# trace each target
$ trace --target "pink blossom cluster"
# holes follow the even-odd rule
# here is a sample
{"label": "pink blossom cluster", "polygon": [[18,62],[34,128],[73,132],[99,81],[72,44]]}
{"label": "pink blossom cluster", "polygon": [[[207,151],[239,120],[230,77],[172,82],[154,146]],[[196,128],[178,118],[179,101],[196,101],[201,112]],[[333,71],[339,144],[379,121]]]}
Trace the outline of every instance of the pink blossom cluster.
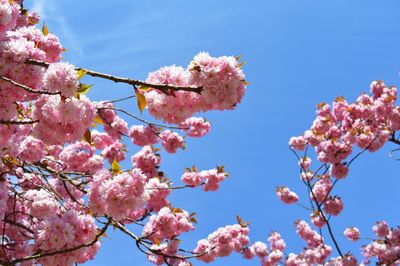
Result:
{"label": "pink blossom cluster", "polygon": [[43,84],[45,89],[51,92],[60,92],[63,97],[68,97],[74,96],[74,94],[78,88],[79,83],[77,73],[73,65],[68,63],[60,62],[50,64],[43,76]]}
{"label": "pink blossom cluster", "polygon": [[197,259],[207,263],[214,261],[218,257],[224,257],[228,256],[233,252],[242,252],[244,248],[248,245],[249,241],[248,232],[249,234],[249,227],[244,227],[238,224],[234,224],[219,228],[208,236],[207,239],[198,240],[197,247],[192,251],[199,254],[206,253],[202,256],[197,257]]}
{"label": "pink blossom cluster", "polygon": [[148,178],[152,178],[157,176],[158,172],[158,169],[161,161],[161,157],[160,156],[156,151],[153,146],[144,146],[141,150],[134,155],[132,156],[131,160],[135,167],[141,169],[143,174],[145,174]]}
{"label": "pink blossom cluster", "polygon": [[188,136],[193,137],[201,137],[205,135],[210,131],[211,125],[209,122],[205,121],[205,119],[198,117],[190,117],[185,120],[185,121],[181,123],[182,128],[184,128],[183,130]]}
{"label": "pink blossom cluster", "polygon": [[315,148],[318,156],[318,160],[324,163],[329,163],[331,167],[330,171],[331,175],[339,179],[347,176],[349,170],[344,162],[353,151],[353,146],[357,146],[362,149],[366,149],[372,152],[380,148],[388,141],[390,136],[393,131],[400,129],[400,113],[395,103],[397,96],[397,89],[394,87],[388,87],[381,81],[373,81],[370,86],[371,95],[361,94],[354,103],[349,103],[342,97],[338,97],[331,106],[325,103],[318,104],[317,116],[313,123],[310,130],[306,131],[303,136],[293,137],[289,140],[289,145],[295,149],[303,151],[307,144]]}
{"label": "pink blossom cluster", "polygon": [[33,134],[38,138],[48,144],[61,144],[80,140],[93,121],[96,113],[93,105],[85,96],[81,96],[80,101],[76,98],[70,98],[64,99],[58,95],[54,95],[52,96],[42,96],[36,101],[35,108],[33,112],[33,119],[40,121],[33,126]]}
{"label": "pink blossom cluster", "polygon": [[146,126],[139,125],[135,125],[130,128],[129,132],[129,136],[134,144],[141,146],[152,145],[156,144],[159,140],[158,133],[159,133],[159,129],[154,126],[150,125]]}
{"label": "pink blossom cluster", "polygon": [[371,259],[375,257],[383,265],[396,265],[400,264],[400,230],[398,227],[394,228],[390,228],[386,221],[377,222],[375,226],[373,226],[373,230],[377,238],[371,241],[371,243],[362,247],[362,254],[364,258],[363,263],[368,264]]}
{"label": "pink blossom cluster", "polygon": [[[393,87],[388,87],[381,81],[373,81],[370,86],[370,94],[361,94],[354,103],[349,103],[342,97],[338,97],[331,106],[325,103],[317,105],[317,116],[310,129],[301,136],[291,138],[289,144],[293,150],[305,151],[304,156],[298,156],[301,173],[300,177],[310,192],[309,196],[313,211],[310,216],[310,220],[315,227],[322,228],[329,222],[329,218],[340,214],[344,206],[342,199],[338,196],[331,194],[337,181],[348,176],[350,163],[357,157],[349,158],[353,151],[357,149],[373,152],[382,147],[400,127],[400,118],[399,107],[394,104],[397,98],[397,89]],[[321,236],[304,221],[297,221],[296,226],[298,235],[307,242],[308,247],[300,254],[291,253],[287,256],[285,265],[309,265],[314,264],[337,265],[357,265],[357,259],[352,255],[348,253],[343,256],[326,260],[333,249],[326,245]],[[382,265],[396,263],[400,255],[397,245],[397,238],[393,237],[393,241],[387,240],[389,232],[396,232],[392,235],[397,235],[396,229],[391,231],[385,222],[379,222],[373,229],[379,239],[373,240],[371,244],[363,247],[364,263],[369,263],[375,256]],[[314,173],[311,167],[311,159],[305,155],[309,146],[314,147],[317,154],[317,160],[323,164]],[[343,233],[350,241],[356,241],[360,239],[360,230],[355,227],[347,227]],[[290,189],[279,188],[276,193],[286,204],[289,200]]]}
{"label": "pink blossom cluster", "polygon": [[65,165],[65,169],[71,171],[94,174],[99,170],[103,168],[104,163],[104,159],[100,156],[95,154],[95,148],[91,146],[88,142],[80,141],[67,146],[63,149],[59,155],[60,161]]}
{"label": "pink blossom cluster", "polygon": [[356,227],[349,227],[344,230],[344,234],[348,239],[352,241],[356,241],[360,239],[360,232],[358,228]]}
{"label": "pink blossom cluster", "polygon": [[135,168],[128,172],[124,172],[115,176],[112,176],[104,171],[98,173],[94,178],[89,194],[89,205],[94,213],[101,215],[107,214],[117,220],[122,220],[129,216],[130,212],[145,205],[148,199],[148,194],[145,187],[146,176],[142,174],[140,169]]}
{"label": "pink blossom cluster", "polygon": [[170,130],[165,130],[160,134],[160,138],[162,142],[162,145],[164,148],[168,153],[176,153],[177,149],[179,148],[184,149],[185,147],[185,145],[184,138],[182,137],[177,133]]}
{"label": "pink blossom cluster", "polygon": [[277,187],[276,193],[280,200],[287,204],[292,204],[297,202],[298,200],[299,199],[297,194],[286,187],[279,187],[278,189]]}
{"label": "pink blossom cluster", "polygon": [[[48,252],[56,251],[64,248],[71,248],[97,240],[97,226],[95,225],[93,217],[75,212],[76,211],[68,211],[59,216],[54,214],[36,225],[37,235],[34,249],[39,250],[44,250]],[[99,247],[99,243],[76,250],[71,253],[45,257],[39,260],[39,264],[48,266],[55,265],[72,265],[75,263],[81,263],[93,258]]]}
{"label": "pink blossom cluster", "polygon": [[148,190],[149,198],[147,202],[146,209],[149,210],[157,212],[158,211],[164,207],[168,206],[169,202],[168,202],[167,198],[170,194],[171,190],[168,184],[159,180],[159,178],[152,178],[147,182],[146,187],[147,192]]}
{"label": "pink blossom cluster", "polygon": [[155,118],[163,120],[169,123],[179,124],[194,114],[201,111],[233,109],[241,100],[245,91],[245,84],[244,75],[241,69],[241,65],[235,57],[212,57],[207,53],[202,52],[196,55],[190,64],[187,69],[174,66],[164,67],[155,72],[150,73],[146,81],[153,84],[160,84],[190,87],[202,87],[201,93],[185,91],[179,91],[173,92],[173,95],[167,95],[164,93],[153,89],[145,91],[145,95],[149,111]]}
{"label": "pink blossom cluster", "polygon": [[157,215],[152,215],[144,227],[142,234],[154,242],[166,240],[170,240],[179,235],[183,233],[194,229],[194,227],[190,220],[189,214],[185,211],[180,209],[176,210],[168,207],[163,207],[158,211]]}
{"label": "pink blossom cluster", "polygon": [[251,259],[255,256],[260,257],[262,266],[271,266],[275,265],[280,262],[281,262],[284,256],[284,251],[286,247],[286,244],[278,232],[272,232],[268,238],[268,240],[270,247],[270,251],[268,251],[268,247],[265,243],[258,241],[254,243],[250,246],[244,250],[243,255],[245,259]]}
{"label": "pink blossom cluster", "polygon": [[192,187],[196,187],[202,184],[202,189],[205,191],[217,191],[221,182],[227,178],[228,174],[224,171],[223,167],[217,167],[217,169],[203,170],[199,172],[195,169],[193,172],[189,168],[182,176],[180,180],[188,186]]}

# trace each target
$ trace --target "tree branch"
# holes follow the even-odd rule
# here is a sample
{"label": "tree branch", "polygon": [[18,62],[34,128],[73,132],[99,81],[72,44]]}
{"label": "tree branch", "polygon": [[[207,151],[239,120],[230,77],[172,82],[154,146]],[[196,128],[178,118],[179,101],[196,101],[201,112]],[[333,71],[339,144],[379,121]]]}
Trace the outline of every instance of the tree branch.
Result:
{"label": "tree branch", "polygon": [[[202,90],[202,87],[194,87],[176,86],[165,84],[153,84],[138,80],[120,77],[111,75],[82,68],[76,68],[76,70],[81,70],[85,72],[92,77],[96,77],[105,79],[110,80],[117,83],[125,83],[134,86],[141,86],[150,87],[158,90],[162,92],[167,95],[169,95],[172,93],[169,91],[183,91],[192,92],[200,94]],[[25,61],[28,64],[40,66],[47,68],[50,64],[46,62],[32,59],[29,59]]]}

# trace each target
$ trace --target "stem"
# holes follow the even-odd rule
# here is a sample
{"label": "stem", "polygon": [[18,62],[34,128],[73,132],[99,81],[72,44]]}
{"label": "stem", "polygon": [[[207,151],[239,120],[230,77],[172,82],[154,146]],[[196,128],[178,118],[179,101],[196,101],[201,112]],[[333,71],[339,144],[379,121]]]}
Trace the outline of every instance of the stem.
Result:
{"label": "stem", "polygon": [[[194,92],[200,94],[202,90],[202,87],[194,87],[176,86],[165,84],[153,84],[138,80],[126,78],[115,76],[82,68],[76,68],[76,70],[81,70],[85,72],[92,77],[96,77],[105,79],[110,80],[117,83],[124,83],[129,84],[133,86],[139,86],[150,87],[158,90],[168,95],[172,95],[170,91],[181,91]],[[33,59],[29,59],[25,61],[28,64],[41,66],[47,68],[50,64],[46,62],[42,61],[38,61]]]}

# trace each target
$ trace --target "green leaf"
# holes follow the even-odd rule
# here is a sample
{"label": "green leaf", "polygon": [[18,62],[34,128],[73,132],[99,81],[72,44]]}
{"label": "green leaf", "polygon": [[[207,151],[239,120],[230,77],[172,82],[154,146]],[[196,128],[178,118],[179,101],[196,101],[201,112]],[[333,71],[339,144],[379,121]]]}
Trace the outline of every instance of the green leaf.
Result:
{"label": "green leaf", "polygon": [[80,94],[86,94],[90,89],[90,88],[94,86],[93,84],[84,84],[80,83],[76,92]]}

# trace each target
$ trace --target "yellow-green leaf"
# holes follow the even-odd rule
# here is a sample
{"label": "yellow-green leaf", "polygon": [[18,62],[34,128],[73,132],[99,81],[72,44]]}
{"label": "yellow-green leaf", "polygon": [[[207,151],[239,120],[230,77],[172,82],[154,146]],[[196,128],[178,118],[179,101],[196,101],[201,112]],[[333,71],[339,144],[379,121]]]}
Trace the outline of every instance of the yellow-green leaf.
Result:
{"label": "yellow-green leaf", "polygon": [[77,70],[77,76],[78,80],[82,78],[83,76],[87,74],[87,71],[82,69],[78,69],[80,70]]}
{"label": "yellow-green leaf", "polygon": [[47,26],[46,27],[45,23],[43,23],[42,30],[43,35],[46,36],[47,36],[49,32]]}
{"label": "yellow-green leaf", "polygon": [[116,174],[122,173],[121,172],[121,168],[119,164],[116,159],[116,157],[112,163],[111,167],[111,171]]}
{"label": "yellow-green leaf", "polygon": [[146,99],[144,95],[145,94],[143,94],[139,92],[136,93],[137,103],[138,107],[141,113],[142,113],[142,112],[145,108],[147,104]]}
{"label": "yellow-green leaf", "polygon": [[92,86],[93,88],[93,84],[81,84],[83,83],[79,84],[78,88],[76,92],[80,94],[85,94],[89,91]]}

